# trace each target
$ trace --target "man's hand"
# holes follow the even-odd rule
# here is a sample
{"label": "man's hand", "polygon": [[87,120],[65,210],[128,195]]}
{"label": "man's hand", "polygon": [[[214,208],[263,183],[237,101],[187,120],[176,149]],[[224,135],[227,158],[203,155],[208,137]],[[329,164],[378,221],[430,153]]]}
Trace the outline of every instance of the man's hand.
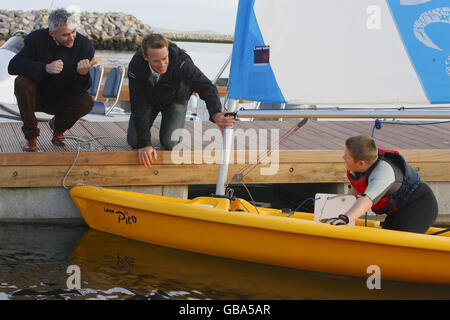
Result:
{"label": "man's hand", "polygon": [[91,63],[88,59],[84,59],[84,60],[79,61],[77,67],[77,72],[81,75],[86,75],[89,71],[91,67],[95,64],[95,63],[94,59]]}
{"label": "man's hand", "polygon": [[212,118],[213,121],[218,125],[222,132],[223,132],[224,127],[234,126],[235,120],[234,116],[224,116],[229,113],[231,112],[227,111],[226,111],[221,113],[216,113]]}
{"label": "man's hand", "polygon": [[151,166],[153,161],[153,159],[157,159],[157,154],[155,149],[151,146],[148,146],[137,150],[139,151],[138,152],[139,164],[143,165],[147,168]]}
{"label": "man's hand", "polygon": [[60,74],[63,69],[64,64],[62,60],[60,59],[58,59],[46,65],[46,72],[50,74]]}
{"label": "man's hand", "polygon": [[333,218],[329,218],[320,220],[320,222],[325,223],[327,223],[331,225],[347,225],[349,222],[349,218],[345,215],[342,214],[337,217]]}

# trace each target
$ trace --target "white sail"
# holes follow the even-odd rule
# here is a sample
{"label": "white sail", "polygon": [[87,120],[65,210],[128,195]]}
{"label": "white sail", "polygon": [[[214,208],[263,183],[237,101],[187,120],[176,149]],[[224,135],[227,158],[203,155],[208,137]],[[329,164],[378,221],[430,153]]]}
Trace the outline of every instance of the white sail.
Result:
{"label": "white sail", "polygon": [[269,102],[285,102],[322,105],[333,104],[394,104],[429,104],[450,103],[450,6],[448,0],[413,1],[389,0],[306,0],[299,1],[283,0],[247,0],[239,3],[230,75],[229,98]]}

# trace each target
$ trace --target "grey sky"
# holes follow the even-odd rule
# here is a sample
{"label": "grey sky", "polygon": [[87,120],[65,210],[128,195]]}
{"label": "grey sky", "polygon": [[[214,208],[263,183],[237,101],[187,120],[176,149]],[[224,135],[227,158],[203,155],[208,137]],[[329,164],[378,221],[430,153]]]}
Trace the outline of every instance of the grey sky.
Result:
{"label": "grey sky", "polygon": [[132,14],[145,23],[152,27],[185,31],[213,31],[225,34],[233,34],[238,2],[238,0],[141,0],[38,0],[15,0],[13,1],[4,1],[0,6],[1,9],[15,10],[28,10],[45,9],[61,7],[67,7],[71,5],[76,5],[83,11],[110,12],[121,12]]}

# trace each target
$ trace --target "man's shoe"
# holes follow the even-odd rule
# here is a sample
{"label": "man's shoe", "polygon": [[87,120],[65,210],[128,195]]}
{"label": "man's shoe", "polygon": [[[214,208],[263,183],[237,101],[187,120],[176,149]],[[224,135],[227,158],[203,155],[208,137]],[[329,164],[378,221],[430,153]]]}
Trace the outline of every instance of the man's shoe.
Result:
{"label": "man's shoe", "polygon": [[37,151],[37,147],[36,142],[37,144],[37,138],[35,137],[27,140],[27,144],[21,149],[26,152],[35,152]]}
{"label": "man's shoe", "polygon": [[65,140],[64,136],[62,132],[54,132],[53,137],[51,141],[54,145],[59,146],[65,146],[64,140]]}

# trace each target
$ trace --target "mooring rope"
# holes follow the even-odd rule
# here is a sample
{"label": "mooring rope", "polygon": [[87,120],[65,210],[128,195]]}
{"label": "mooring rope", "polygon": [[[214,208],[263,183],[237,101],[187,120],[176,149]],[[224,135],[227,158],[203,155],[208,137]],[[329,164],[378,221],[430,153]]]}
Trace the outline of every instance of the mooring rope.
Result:
{"label": "mooring rope", "polygon": [[[67,178],[73,169],[77,162],[81,152],[91,151],[89,152],[95,151],[99,152],[104,150],[107,147],[129,147],[122,145],[98,145],[98,139],[110,138],[106,136],[88,136],[84,135],[82,136],[78,136],[66,135],[64,138],[74,140],[77,142],[76,154],[74,159],[70,167],[65,174],[62,180],[62,187],[67,190],[69,190],[74,186],[70,187],[66,186],[65,182]],[[88,185],[83,183],[79,183],[75,186],[82,185]],[[97,185],[93,185],[93,186],[101,188],[101,187]]]}
{"label": "mooring rope", "polygon": [[[65,174],[62,180],[62,187],[67,190],[69,190],[74,186],[70,187],[66,186],[65,182],[67,178],[73,169],[78,160],[79,156],[82,151],[87,151],[82,149],[89,145],[89,151],[93,151],[93,144],[97,139],[108,138],[105,136],[92,136],[94,137],[86,136],[72,136],[68,135],[64,137],[67,139],[75,140],[77,143],[76,155],[70,167],[66,173]],[[96,151],[100,151],[104,149],[106,147],[102,146],[100,147],[102,148],[94,147]]]}

